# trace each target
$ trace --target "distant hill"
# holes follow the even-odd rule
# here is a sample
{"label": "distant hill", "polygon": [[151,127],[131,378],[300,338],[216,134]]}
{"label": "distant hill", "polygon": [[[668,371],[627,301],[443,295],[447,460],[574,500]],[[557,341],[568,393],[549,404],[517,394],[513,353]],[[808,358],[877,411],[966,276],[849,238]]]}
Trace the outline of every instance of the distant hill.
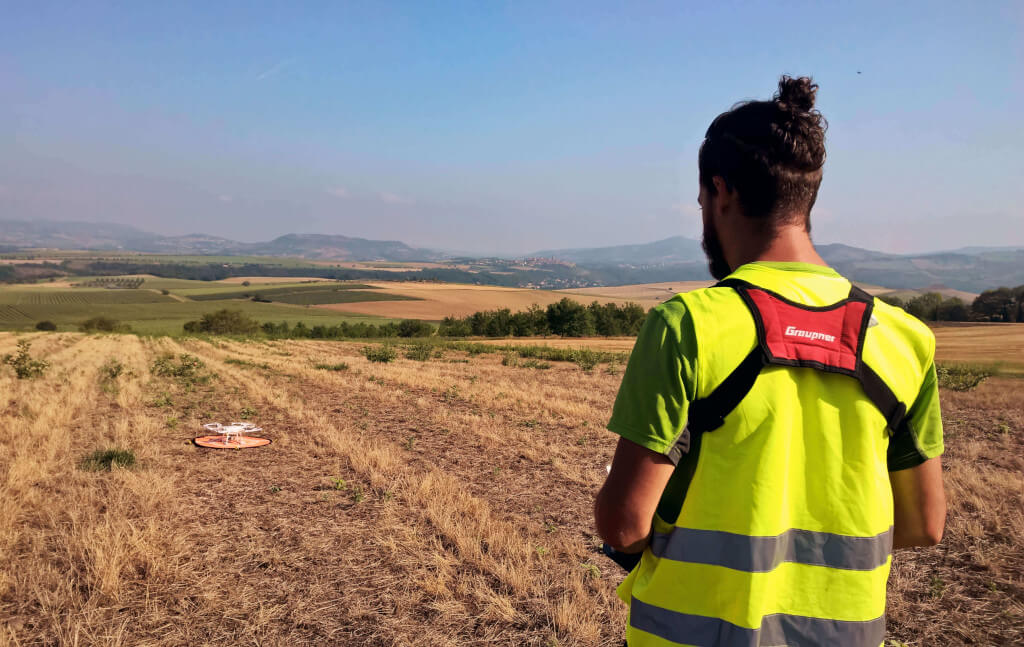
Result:
{"label": "distant hill", "polygon": [[[245,243],[199,233],[182,236],[162,236],[124,225],[100,223],[0,220],[0,250],[13,251],[20,248],[47,248],[107,251],[117,250],[165,254],[291,257],[327,261],[390,261],[399,262],[452,260],[452,255],[434,250],[415,248],[398,241],[382,241],[336,235],[310,234],[288,234],[267,242]],[[706,261],[699,242],[679,235],[650,243],[603,247],[544,250],[530,254],[529,271],[519,271],[501,259],[479,259],[478,272],[496,271],[487,275],[469,273],[459,279],[538,287],[604,286],[708,279]],[[913,255],[897,255],[838,244],[825,244],[817,247],[825,261],[856,282],[904,290],[934,288],[975,293],[1001,286],[1024,285],[1024,247],[965,247],[957,250]],[[536,259],[555,258],[556,265]]]}
{"label": "distant hill", "polygon": [[545,258],[553,258],[564,261],[582,264],[644,265],[659,265],[679,263],[703,263],[705,258],[699,242],[679,235],[650,243],[614,246],[609,247],[548,250],[537,251],[530,256]]}
{"label": "distant hill", "polygon": [[287,234],[266,243],[257,243],[241,247],[245,254],[275,256],[292,256],[317,260],[342,260],[365,261],[377,260],[392,261],[423,261],[444,259],[444,255],[430,250],[413,248],[399,241],[382,241],[336,235],[304,234]]}
{"label": "distant hill", "polygon": [[[954,251],[914,255],[897,255],[838,244],[818,245],[818,251],[831,266],[856,282],[912,290],[930,287],[946,288],[974,293],[1001,286],[1014,286],[1024,284],[1024,248],[969,247]],[[538,251],[533,256],[551,258],[595,268],[610,265],[644,268],[647,273],[654,273],[649,281],[705,279],[706,273],[704,256],[699,241],[676,236],[646,244],[591,248]],[[632,272],[630,278],[638,278],[636,272]],[[675,278],[664,278],[671,273]]]}
{"label": "distant hill", "polygon": [[198,233],[181,236],[166,236],[146,232],[130,226],[100,223],[0,220],[0,247],[9,249],[24,248],[46,248],[106,251],[121,250],[149,253],[200,255],[243,255],[286,256],[317,260],[373,261],[432,261],[447,258],[444,254],[430,250],[413,248],[398,241],[380,241],[336,235],[302,234],[288,234],[267,242],[247,243]]}

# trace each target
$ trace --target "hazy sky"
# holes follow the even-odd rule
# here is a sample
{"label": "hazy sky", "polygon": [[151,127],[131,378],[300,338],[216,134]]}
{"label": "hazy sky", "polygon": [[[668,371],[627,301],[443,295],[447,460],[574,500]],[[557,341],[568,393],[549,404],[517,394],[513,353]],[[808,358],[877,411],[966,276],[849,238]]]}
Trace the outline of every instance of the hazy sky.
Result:
{"label": "hazy sky", "polygon": [[0,218],[116,221],[167,234],[203,232],[252,242],[291,232],[339,233],[447,249],[518,253],[544,248],[645,242],[678,234],[698,237],[696,153],[709,121],[737,100],[770,96],[781,73],[813,75],[820,85],[819,106],[830,122],[825,180],[813,219],[816,239],[904,253],[979,244],[1024,246],[1024,2],[808,3],[464,3],[114,2],[0,3]]}

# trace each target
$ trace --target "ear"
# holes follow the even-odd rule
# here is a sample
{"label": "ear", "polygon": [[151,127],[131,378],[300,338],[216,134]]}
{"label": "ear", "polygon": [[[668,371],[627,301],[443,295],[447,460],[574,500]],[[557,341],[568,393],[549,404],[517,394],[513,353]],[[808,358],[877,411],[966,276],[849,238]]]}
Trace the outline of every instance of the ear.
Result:
{"label": "ear", "polygon": [[728,202],[735,198],[734,192],[723,177],[717,175],[712,177],[712,182],[715,190],[716,198],[721,199],[725,198]]}

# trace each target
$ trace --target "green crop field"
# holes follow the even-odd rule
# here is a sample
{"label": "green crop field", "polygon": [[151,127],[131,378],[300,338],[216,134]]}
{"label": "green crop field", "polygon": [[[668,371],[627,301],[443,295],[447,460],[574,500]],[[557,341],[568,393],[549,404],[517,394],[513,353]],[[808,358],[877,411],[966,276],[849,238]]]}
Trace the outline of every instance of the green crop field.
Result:
{"label": "green crop field", "polygon": [[365,302],[370,301],[415,300],[416,298],[392,293],[369,290],[367,285],[347,283],[317,283],[286,286],[274,285],[258,287],[249,287],[242,289],[188,290],[179,290],[174,292],[196,301],[243,299],[257,295],[261,298],[276,302],[297,305],[312,305]]}
{"label": "green crop field", "polygon": [[[261,322],[287,322],[290,326],[300,321],[310,325],[334,325],[345,321],[381,324],[392,320],[379,317],[343,314],[302,304],[274,303],[261,303],[244,300],[226,302],[222,300],[183,300],[176,293],[189,290],[172,290],[172,295],[164,295],[155,289],[62,288],[51,287],[20,288],[0,288],[0,330],[30,330],[40,321],[52,321],[61,331],[77,330],[79,324],[89,318],[103,316],[128,325],[137,333],[160,335],[181,335],[186,322],[226,307],[240,311]],[[217,287],[203,289],[224,292],[238,290],[238,284],[217,284]],[[292,287],[307,287],[311,284],[296,284]],[[189,281],[184,284],[203,284]],[[268,287],[280,288],[279,284]]]}
{"label": "green crop field", "polygon": [[270,298],[274,295],[282,296],[286,294],[305,292],[332,292],[347,290],[359,290],[372,289],[372,286],[356,283],[348,283],[319,281],[313,282],[308,281],[304,282],[273,283],[244,286],[237,283],[209,282],[204,285],[173,290],[174,293],[194,300],[231,299],[246,298],[256,294]]}
{"label": "green crop field", "polygon": [[0,289],[0,304],[11,305],[53,305],[57,306],[72,305],[81,305],[85,306],[96,305],[163,303],[174,301],[171,297],[163,295],[155,291],[143,289],[126,289],[82,288],[76,289],[40,288],[38,289]]}

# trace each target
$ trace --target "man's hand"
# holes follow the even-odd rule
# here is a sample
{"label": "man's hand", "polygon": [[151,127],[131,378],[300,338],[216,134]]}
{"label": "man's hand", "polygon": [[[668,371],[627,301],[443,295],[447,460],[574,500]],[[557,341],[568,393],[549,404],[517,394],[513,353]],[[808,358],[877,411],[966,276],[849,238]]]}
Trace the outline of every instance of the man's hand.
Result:
{"label": "man's hand", "polygon": [[676,466],[668,458],[620,437],[609,474],[595,501],[595,526],[602,539],[618,551],[626,553],[641,553],[647,544],[654,514],[662,494]]}
{"label": "man's hand", "polygon": [[894,532],[894,548],[902,548],[918,546],[932,546],[938,544],[942,537],[946,514],[946,503],[942,480],[941,459],[938,457],[928,460],[916,467],[889,473],[893,492],[895,513]]}

